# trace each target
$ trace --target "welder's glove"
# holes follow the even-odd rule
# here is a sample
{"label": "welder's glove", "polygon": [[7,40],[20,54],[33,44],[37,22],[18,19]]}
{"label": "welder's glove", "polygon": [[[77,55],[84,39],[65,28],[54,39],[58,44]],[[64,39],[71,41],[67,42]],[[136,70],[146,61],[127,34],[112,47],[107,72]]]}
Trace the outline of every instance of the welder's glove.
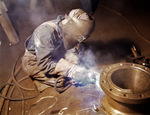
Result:
{"label": "welder's glove", "polygon": [[93,85],[96,81],[96,77],[99,76],[99,73],[93,70],[88,69],[88,71],[86,68],[78,66],[74,65],[76,66],[74,66],[70,69],[68,73],[68,77],[71,77],[75,83],[79,84],[77,85],[82,85],[82,86],[92,83]]}
{"label": "welder's glove", "polygon": [[73,78],[71,79],[79,84],[84,85],[85,85],[89,83],[95,83],[96,81],[96,77],[99,76],[99,73],[93,70],[89,70],[91,69],[87,70],[86,68],[79,66],[76,65],[69,62],[64,59],[60,59],[60,60],[57,64],[55,68],[55,73],[59,75],[71,77],[69,78]]}
{"label": "welder's glove", "polygon": [[51,74],[57,74],[63,76],[67,76],[68,75],[68,71],[75,65],[72,63],[71,63],[68,61],[62,58],[61,58],[57,64],[56,65],[54,72]]}

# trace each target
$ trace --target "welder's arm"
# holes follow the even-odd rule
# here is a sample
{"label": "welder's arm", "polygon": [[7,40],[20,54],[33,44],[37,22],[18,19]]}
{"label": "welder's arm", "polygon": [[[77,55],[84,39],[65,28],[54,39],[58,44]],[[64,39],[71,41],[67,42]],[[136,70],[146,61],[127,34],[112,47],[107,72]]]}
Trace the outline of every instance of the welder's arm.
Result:
{"label": "welder's arm", "polygon": [[47,25],[43,25],[39,27],[34,31],[33,37],[34,35],[35,47],[36,53],[38,65],[38,68],[44,72],[45,73],[51,73],[54,69],[57,63],[53,58],[52,55],[52,53],[55,49],[54,45],[56,40],[54,34],[54,30],[51,26]]}
{"label": "welder's arm", "polygon": [[68,61],[62,58],[61,58],[58,63],[57,63],[54,71],[55,73],[56,74],[64,76],[67,76],[70,69],[74,66],[76,65],[72,63],[71,63]]}
{"label": "welder's arm", "polygon": [[74,81],[79,83],[79,82],[84,85],[90,83],[95,83],[96,81],[96,77],[99,76],[99,75],[100,74],[95,71],[91,70],[87,70],[86,68],[79,66],[76,65],[69,62],[62,58],[57,64],[55,70],[56,73],[60,75],[67,76],[73,79]]}
{"label": "welder's arm", "polygon": [[73,67],[76,65],[78,65],[79,59],[78,55],[80,50],[79,49],[79,44],[78,46],[78,47],[75,47],[72,48],[66,51],[65,56],[65,58],[61,58],[57,64],[55,69],[55,73],[56,73],[63,76],[67,76],[68,75],[68,71]]}

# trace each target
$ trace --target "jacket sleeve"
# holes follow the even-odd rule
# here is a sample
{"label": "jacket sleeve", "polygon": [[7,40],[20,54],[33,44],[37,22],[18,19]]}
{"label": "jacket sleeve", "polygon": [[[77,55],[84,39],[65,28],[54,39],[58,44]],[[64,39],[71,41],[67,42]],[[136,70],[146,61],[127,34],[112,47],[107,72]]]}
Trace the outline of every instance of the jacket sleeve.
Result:
{"label": "jacket sleeve", "polygon": [[47,24],[39,26],[36,30],[35,30],[33,34],[35,46],[35,50],[37,58],[38,68],[44,72],[45,74],[46,72],[51,73],[53,71],[57,63],[53,58],[52,54],[55,48],[55,42],[57,42],[54,34],[54,29],[49,25],[45,25]]}

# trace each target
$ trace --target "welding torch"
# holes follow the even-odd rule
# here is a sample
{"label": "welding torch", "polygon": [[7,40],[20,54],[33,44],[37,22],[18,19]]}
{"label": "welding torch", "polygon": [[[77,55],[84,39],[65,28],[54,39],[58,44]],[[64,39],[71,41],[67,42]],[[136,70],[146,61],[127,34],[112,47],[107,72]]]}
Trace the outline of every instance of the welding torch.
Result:
{"label": "welding torch", "polygon": [[[99,72],[98,74],[92,74],[90,72],[89,73],[84,73],[82,77],[81,75],[80,79],[78,79],[80,77],[76,77],[78,78],[77,79],[73,79],[73,78],[65,76],[61,76],[57,78],[54,84],[54,86],[57,92],[61,93],[65,91],[70,87],[73,85],[76,87],[84,86],[88,84],[95,84],[96,83],[97,75],[99,76]],[[86,75],[87,74],[89,75],[88,76]],[[89,74],[91,74],[90,76]]]}

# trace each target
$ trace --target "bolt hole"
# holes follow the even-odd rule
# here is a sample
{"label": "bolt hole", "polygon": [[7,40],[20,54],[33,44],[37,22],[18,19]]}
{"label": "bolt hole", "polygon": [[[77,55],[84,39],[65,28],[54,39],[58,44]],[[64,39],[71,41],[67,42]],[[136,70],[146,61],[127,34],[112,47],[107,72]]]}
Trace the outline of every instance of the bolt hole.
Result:
{"label": "bolt hole", "polygon": [[102,83],[106,83],[105,79],[103,82],[102,80]]}
{"label": "bolt hole", "polygon": [[111,69],[111,66],[107,67],[110,69]]}
{"label": "bolt hole", "polygon": [[112,89],[109,90],[112,91]]}
{"label": "bolt hole", "polygon": [[102,72],[102,75],[105,75],[105,72]]}
{"label": "bolt hole", "polygon": [[126,97],[128,95],[124,94],[123,96]]}
{"label": "bolt hole", "polygon": [[141,95],[140,95],[139,94],[140,98],[144,97]]}

